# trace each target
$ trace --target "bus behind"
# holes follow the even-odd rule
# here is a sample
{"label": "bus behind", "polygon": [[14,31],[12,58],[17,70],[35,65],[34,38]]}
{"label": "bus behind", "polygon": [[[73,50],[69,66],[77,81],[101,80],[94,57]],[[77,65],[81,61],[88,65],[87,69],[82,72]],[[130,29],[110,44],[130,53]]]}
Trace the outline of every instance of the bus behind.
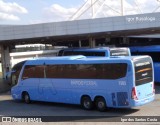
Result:
{"label": "bus behind", "polygon": [[109,47],[111,48],[107,47],[99,47],[97,48],[73,48],[63,49],[59,51],[58,56],[64,56],[79,55],[83,55],[89,57],[110,57],[125,56],[131,56],[130,49],[126,47]]}

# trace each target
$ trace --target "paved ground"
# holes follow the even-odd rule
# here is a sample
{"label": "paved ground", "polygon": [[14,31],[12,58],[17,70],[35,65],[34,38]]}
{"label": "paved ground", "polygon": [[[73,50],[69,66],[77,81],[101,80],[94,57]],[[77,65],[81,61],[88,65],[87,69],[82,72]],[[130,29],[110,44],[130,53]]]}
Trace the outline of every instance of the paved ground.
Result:
{"label": "paved ground", "polygon": [[[65,121],[63,116],[68,116],[67,119],[69,118],[72,122],[72,116],[83,116],[81,117],[74,117],[74,121],[92,121],[90,122],[97,121],[105,121],[110,119],[107,117],[113,118],[117,117],[118,118],[125,116],[160,116],[160,86],[156,86],[156,97],[155,101],[149,104],[131,109],[111,109],[108,111],[104,112],[100,112],[96,110],[88,111],[84,110],[78,105],[74,105],[60,104],[54,103],[38,102],[34,102],[31,104],[26,104],[20,101],[16,101],[12,100],[11,95],[10,97],[10,92],[0,94],[0,116],[62,116],[60,117],[55,117],[53,118],[57,118],[58,121]],[[88,117],[90,116],[99,116],[97,117]]]}

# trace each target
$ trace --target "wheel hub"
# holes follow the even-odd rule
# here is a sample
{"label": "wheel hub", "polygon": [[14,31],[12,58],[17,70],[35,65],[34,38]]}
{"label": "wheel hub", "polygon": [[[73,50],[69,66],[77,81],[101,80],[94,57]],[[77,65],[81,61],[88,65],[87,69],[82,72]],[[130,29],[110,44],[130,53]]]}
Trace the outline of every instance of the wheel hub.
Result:
{"label": "wheel hub", "polygon": [[89,108],[90,104],[89,102],[84,102],[84,106],[87,108]]}
{"label": "wheel hub", "polygon": [[99,102],[98,105],[99,108],[103,108],[104,107],[104,103],[103,102]]}

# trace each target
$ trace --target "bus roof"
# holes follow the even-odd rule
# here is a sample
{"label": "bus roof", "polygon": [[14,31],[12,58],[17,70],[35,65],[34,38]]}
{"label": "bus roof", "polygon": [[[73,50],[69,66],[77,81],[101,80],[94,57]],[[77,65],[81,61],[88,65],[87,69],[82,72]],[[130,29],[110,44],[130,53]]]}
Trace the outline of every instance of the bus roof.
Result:
{"label": "bus roof", "polygon": [[114,58],[106,57],[102,57],[86,58],[85,56],[81,56],[81,55],[79,56],[66,56],[58,57],[46,58],[48,57],[41,58],[37,58],[30,60],[26,61],[25,65],[38,65],[47,64],[45,65],[50,64],[64,64],[77,63],[77,61],[83,62],[81,61],[83,61],[87,63],[92,63],[90,62],[97,63],[100,61],[105,63],[107,61],[111,62],[110,61],[122,62],[126,61],[137,60],[141,58],[147,57],[149,56],[134,56],[130,57],[132,56],[126,57],[112,57]]}
{"label": "bus roof", "polygon": [[86,51],[90,52],[95,51],[101,51],[99,52],[103,51],[110,50],[125,49],[130,49],[126,47],[98,47],[96,48],[71,48],[63,49],[61,50],[68,51]]}

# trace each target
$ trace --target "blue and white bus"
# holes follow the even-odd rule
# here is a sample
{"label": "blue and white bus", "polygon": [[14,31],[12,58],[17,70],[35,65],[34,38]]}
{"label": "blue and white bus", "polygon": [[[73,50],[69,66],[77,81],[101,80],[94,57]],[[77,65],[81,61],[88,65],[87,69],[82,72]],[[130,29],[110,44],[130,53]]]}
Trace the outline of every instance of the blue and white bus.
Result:
{"label": "blue and white bus", "polygon": [[154,66],[154,76],[155,82],[160,83],[160,76],[159,78],[160,74],[160,45],[155,45],[151,46],[140,46],[130,47],[132,55],[148,55],[152,57]]}
{"label": "blue and white bus", "polygon": [[120,47],[122,48],[114,47],[111,48],[107,47],[99,47],[97,48],[73,48],[63,49],[59,51],[58,56],[62,56],[77,55],[83,55],[89,57],[105,57],[103,56],[107,57],[120,56],[131,56],[130,49],[126,47]]}
{"label": "blue and white bus", "polygon": [[154,84],[152,59],[148,56],[144,56],[119,58],[100,57],[96,58],[87,58],[84,56],[63,56],[65,57],[42,58],[31,60],[26,61],[19,75],[18,84],[11,88],[11,92],[13,99],[18,100],[22,100],[29,104],[31,100],[34,101],[40,101],[53,102],[75,104],[81,104],[84,109],[92,109],[94,104],[99,111],[104,111],[107,107],[122,108],[129,108],[146,104],[153,101],[155,95]]}

